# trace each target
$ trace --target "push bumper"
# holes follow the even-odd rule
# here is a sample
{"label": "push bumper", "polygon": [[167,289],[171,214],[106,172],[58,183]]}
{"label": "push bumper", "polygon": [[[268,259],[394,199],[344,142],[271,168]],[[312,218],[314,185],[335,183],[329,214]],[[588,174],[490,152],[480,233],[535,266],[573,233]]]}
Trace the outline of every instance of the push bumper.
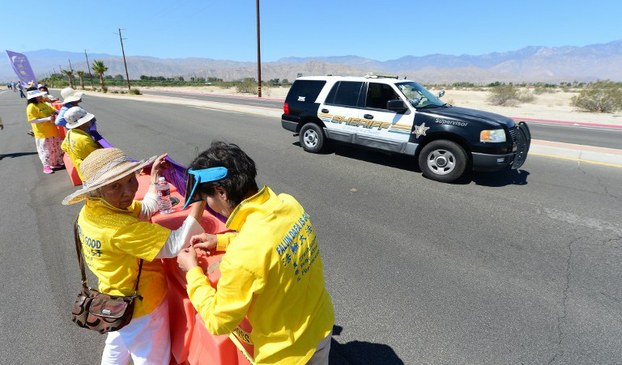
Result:
{"label": "push bumper", "polygon": [[515,153],[505,154],[496,154],[472,153],[473,161],[473,171],[495,171],[504,169],[512,165],[514,161],[515,157]]}
{"label": "push bumper", "polygon": [[494,171],[503,169],[510,167],[513,169],[519,169],[524,163],[527,157],[530,146],[531,138],[530,130],[525,122],[519,122],[512,136],[514,144],[513,152],[508,154],[497,154],[473,153],[473,170],[478,171]]}

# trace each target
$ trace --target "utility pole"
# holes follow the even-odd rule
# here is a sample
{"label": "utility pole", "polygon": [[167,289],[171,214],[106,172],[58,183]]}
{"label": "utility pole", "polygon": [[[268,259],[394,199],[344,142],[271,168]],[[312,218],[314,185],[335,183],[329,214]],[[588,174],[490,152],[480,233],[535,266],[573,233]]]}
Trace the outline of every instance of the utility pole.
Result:
{"label": "utility pole", "polygon": [[262,91],[261,66],[260,43],[260,4],[259,0],[256,0],[256,6],[257,28],[257,53],[258,75],[258,97],[262,98]]}
{"label": "utility pole", "polygon": [[88,57],[86,49],[84,51],[85,53],[86,61],[88,69],[89,75],[90,80],[91,88],[94,89],[93,80],[91,71]]}
{"label": "utility pole", "polygon": [[129,79],[129,75],[127,67],[126,59],[124,51],[123,39],[122,37],[121,30],[120,28],[118,29],[119,33],[119,37],[121,45],[123,58],[125,69],[127,82],[128,88],[128,92],[131,91],[130,81]]}
{"label": "utility pole", "polygon": [[72,88],[74,87],[73,82],[73,70],[71,62],[70,58],[69,60],[68,58],[69,68],[70,73],[68,75],[70,85]]}

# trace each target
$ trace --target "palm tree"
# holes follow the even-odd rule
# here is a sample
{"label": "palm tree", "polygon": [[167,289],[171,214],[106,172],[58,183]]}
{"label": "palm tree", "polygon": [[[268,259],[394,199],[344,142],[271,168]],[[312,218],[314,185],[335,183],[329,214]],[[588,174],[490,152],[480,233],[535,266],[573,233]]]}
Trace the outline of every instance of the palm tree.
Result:
{"label": "palm tree", "polygon": [[70,69],[71,70],[61,70],[63,74],[67,76],[69,81],[70,87],[73,88],[74,88],[74,84],[73,80],[74,76],[74,71]]}
{"label": "palm tree", "polygon": [[84,89],[84,79],[85,71],[79,70],[81,71],[77,71],[77,72],[79,79],[80,86],[83,91]]}
{"label": "palm tree", "polygon": [[103,61],[94,60],[93,65],[92,63],[93,72],[99,77],[100,83],[103,92],[105,90],[104,79],[104,74],[108,69],[108,68],[103,62]]}

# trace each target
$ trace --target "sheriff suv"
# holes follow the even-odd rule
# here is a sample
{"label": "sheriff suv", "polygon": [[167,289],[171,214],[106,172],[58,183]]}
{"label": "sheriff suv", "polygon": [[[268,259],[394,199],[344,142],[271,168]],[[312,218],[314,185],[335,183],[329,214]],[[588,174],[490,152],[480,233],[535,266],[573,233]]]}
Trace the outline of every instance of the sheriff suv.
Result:
{"label": "sheriff suv", "polygon": [[318,153],[324,150],[331,141],[338,141],[373,149],[414,156],[425,177],[444,182],[457,181],[467,170],[492,171],[510,168],[519,169],[527,157],[531,139],[529,128],[525,122],[516,123],[511,118],[487,112],[448,105],[439,99],[445,92],[439,93],[438,97],[414,81],[383,76],[347,77],[335,76],[298,77],[291,87],[284,103],[281,123],[283,128],[299,136],[300,145],[308,152]]}

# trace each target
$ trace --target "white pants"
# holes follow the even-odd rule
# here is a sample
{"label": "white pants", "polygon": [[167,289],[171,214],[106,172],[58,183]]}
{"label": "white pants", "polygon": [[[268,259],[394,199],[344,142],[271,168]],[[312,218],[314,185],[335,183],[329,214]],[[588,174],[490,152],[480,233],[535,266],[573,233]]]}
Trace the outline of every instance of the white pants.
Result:
{"label": "white pants", "polygon": [[331,344],[332,334],[332,330],[328,336],[323,339],[319,344],[316,351],[312,357],[307,363],[307,365],[327,365],[329,362],[329,356]]}
{"label": "white pants", "polygon": [[61,148],[62,140],[58,137],[51,137],[49,138],[35,139],[36,148],[40,159],[44,167],[45,166],[58,166],[63,165],[63,152]]}
{"label": "white pants", "polygon": [[129,364],[131,359],[134,365],[146,364],[156,364],[169,365],[170,361],[170,337],[169,322],[168,301],[166,297],[161,304],[151,313],[132,320],[129,324],[118,331],[109,332],[107,338],[101,361],[101,365],[125,365]]}

